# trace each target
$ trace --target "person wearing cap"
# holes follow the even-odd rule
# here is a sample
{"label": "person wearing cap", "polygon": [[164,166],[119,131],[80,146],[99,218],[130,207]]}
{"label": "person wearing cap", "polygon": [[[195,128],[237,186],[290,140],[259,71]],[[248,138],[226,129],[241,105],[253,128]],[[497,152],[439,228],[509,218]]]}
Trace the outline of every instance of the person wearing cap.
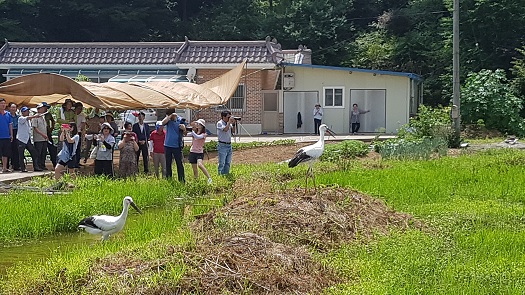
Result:
{"label": "person wearing cap", "polygon": [[101,133],[95,137],[96,143],[95,148],[97,148],[94,171],[95,175],[105,175],[109,177],[114,177],[113,166],[113,149],[115,145],[116,141],[113,135],[114,131],[113,127],[108,122],[104,122],[101,126]]}
{"label": "person wearing cap", "polygon": [[48,153],[50,157],[53,167],[55,167],[57,163],[57,148],[55,144],[54,143],[52,134],[56,123],[52,113],[49,110],[51,106],[47,103],[42,101],[42,105],[46,108],[46,112],[44,118],[46,124],[47,130],[47,138],[48,136],[47,147]]}
{"label": "person wearing cap", "polygon": [[47,108],[42,104],[37,105],[37,113],[40,115],[31,121],[33,132],[33,139],[36,151],[37,159],[39,168],[44,170],[48,170],[45,164],[47,151],[48,141],[49,139],[47,131],[47,125],[44,117],[46,112],[47,112]]}
{"label": "person wearing cap", "polygon": [[198,169],[200,169],[207,178],[208,185],[212,183],[211,177],[203,163],[204,155],[204,146],[207,135],[205,125],[205,119],[199,119],[192,123],[192,130],[190,134],[192,137],[192,143],[188,160],[190,164],[191,163],[195,179],[199,178],[198,177]]}
{"label": "person wearing cap", "polygon": [[[8,108],[13,124],[13,138],[15,139],[17,138],[18,126],[18,119],[20,116],[17,112],[18,108],[17,104],[13,102],[12,102],[8,104]],[[11,165],[13,170],[20,170],[20,167],[18,151],[18,141],[14,139],[11,143],[11,149],[12,153],[10,159],[9,157],[9,161]],[[8,162],[8,170],[10,166]]]}
{"label": "person wearing cap", "polygon": [[61,127],[61,132],[59,137],[59,141],[63,142],[62,147],[60,151],[57,156],[58,162],[55,168],[55,179],[57,180],[61,178],[63,173],[67,168],[71,169],[70,174],[74,175],[75,169],[75,155],[79,141],[78,129],[77,128],[76,123],[73,122],[68,124],[63,124]]}
{"label": "person wearing cap", "polygon": [[165,177],[166,175],[166,160],[164,148],[164,145],[166,134],[164,131],[164,126],[162,125],[162,121],[157,121],[155,125],[156,129],[150,133],[149,149],[150,155],[153,161],[154,167],[154,172],[156,177],[159,178],[159,165],[162,170],[162,176]]}
{"label": "person wearing cap", "polygon": [[314,133],[317,135],[319,135],[319,128],[322,122],[323,112],[323,111],[320,104],[318,103],[317,103],[314,108],[313,112],[314,122]]}
{"label": "person wearing cap", "polygon": [[149,126],[144,123],[145,113],[140,111],[138,118],[138,122],[132,125],[132,131],[136,133],[138,137],[137,137],[139,149],[136,154],[137,164],[141,153],[142,155],[144,169],[144,173],[149,173],[149,165],[148,158],[149,160],[148,149],[148,144],[150,137],[150,133]]}
{"label": "person wearing cap", "polygon": [[7,167],[8,159],[11,155],[11,142],[13,141],[12,118],[9,112],[6,111],[6,102],[4,98],[0,98],[0,154],[2,157],[2,172],[5,173],[11,172]]}
{"label": "person wearing cap", "polygon": [[221,112],[221,119],[216,123],[218,143],[217,147],[218,153],[218,175],[226,175],[230,173],[230,169],[233,151],[232,152],[231,139],[234,125],[236,124],[233,116],[232,118],[231,112],[226,110]]}
{"label": "person wearing cap", "polygon": [[39,113],[33,116],[29,116],[29,108],[25,106],[20,109],[21,115],[18,119],[18,130],[16,139],[17,145],[17,154],[19,158],[18,161],[20,164],[20,172],[29,172],[26,168],[25,162],[25,158],[24,153],[26,149],[28,150],[32,159],[34,171],[44,171],[39,167],[38,162],[37,151],[31,141],[31,120],[39,118],[43,115],[39,114]]}
{"label": "person wearing cap", "polygon": [[185,124],[181,124],[181,118],[176,114],[174,109],[168,109],[166,117],[162,121],[166,135],[164,144],[164,148],[166,159],[166,178],[171,180],[172,176],[172,163],[174,159],[176,164],[177,169],[178,179],[180,182],[185,183],[185,178],[184,167],[182,161],[182,150],[183,148],[180,131],[182,130],[186,134],[186,129],[184,125]]}
{"label": "person wearing cap", "polygon": [[117,125],[114,119],[114,117],[112,113],[111,112],[107,112],[105,116],[105,122],[107,122],[111,126],[113,131],[112,134],[113,137],[117,137],[119,134],[119,130]]}

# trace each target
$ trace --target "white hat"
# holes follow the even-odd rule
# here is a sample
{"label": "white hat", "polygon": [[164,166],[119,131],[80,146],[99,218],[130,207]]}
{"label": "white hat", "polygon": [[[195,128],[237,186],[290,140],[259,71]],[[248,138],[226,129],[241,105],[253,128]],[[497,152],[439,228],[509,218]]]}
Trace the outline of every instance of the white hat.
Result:
{"label": "white hat", "polygon": [[106,128],[104,127],[110,128],[111,133],[115,132],[114,131],[113,127],[108,123],[106,122],[102,124],[101,129]]}
{"label": "white hat", "polygon": [[196,122],[205,127],[205,120],[203,119],[200,119],[196,120]]}

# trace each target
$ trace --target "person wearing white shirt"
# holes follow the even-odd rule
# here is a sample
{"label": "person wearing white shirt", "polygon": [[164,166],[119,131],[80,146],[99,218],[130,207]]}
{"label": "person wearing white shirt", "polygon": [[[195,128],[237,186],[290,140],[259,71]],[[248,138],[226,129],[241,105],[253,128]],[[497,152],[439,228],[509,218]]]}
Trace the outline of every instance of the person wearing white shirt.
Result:
{"label": "person wearing white shirt", "polygon": [[39,166],[38,168],[38,163],[36,155],[36,150],[31,141],[31,119],[39,118],[43,115],[39,113],[34,116],[29,116],[29,108],[25,106],[21,108],[21,115],[18,119],[18,130],[17,134],[16,139],[18,143],[18,151],[20,167],[22,172],[28,172],[26,168],[24,152],[26,148],[29,152],[32,158],[34,171],[43,171]]}
{"label": "person wearing white shirt", "polygon": [[321,108],[320,104],[316,104],[314,110],[313,109],[314,123],[314,133],[317,135],[319,135],[319,128],[322,122],[323,112],[322,108]]}

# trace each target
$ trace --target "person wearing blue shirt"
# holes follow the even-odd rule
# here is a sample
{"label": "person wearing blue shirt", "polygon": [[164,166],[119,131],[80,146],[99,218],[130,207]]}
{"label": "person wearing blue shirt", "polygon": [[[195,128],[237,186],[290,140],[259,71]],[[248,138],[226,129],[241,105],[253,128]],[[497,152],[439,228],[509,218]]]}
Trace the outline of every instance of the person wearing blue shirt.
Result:
{"label": "person wearing blue shirt", "polygon": [[[8,106],[9,113],[10,113],[13,126],[13,136],[14,140],[11,143],[11,149],[12,153],[9,161],[11,165],[13,170],[21,170],[21,168],[18,149],[18,143],[16,139],[17,138],[18,126],[18,119],[20,116],[17,112],[17,104],[13,102],[11,102]],[[8,165],[8,170],[9,168],[9,163]]]}
{"label": "person wearing blue shirt", "polygon": [[2,157],[2,165],[3,167],[2,172],[5,173],[12,172],[7,169],[7,165],[8,159],[11,155],[11,143],[13,140],[13,131],[12,118],[9,112],[6,111],[6,102],[4,98],[0,98],[0,154]]}
{"label": "person wearing blue shirt", "polygon": [[162,124],[164,127],[164,131],[166,135],[164,144],[166,161],[166,178],[171,180],[172,176],[172,164],[174,158],[177,168],[178,180],[183,183],[185,183],[184,167],[182,161],[182,156],[183,142],[181,136],[181,130],[183,132],[182,136],[186,136],[186,129],[184,124],[181,124],[181,118],[177,116],[174,109],[167,111],[167,116],[163,119]]}

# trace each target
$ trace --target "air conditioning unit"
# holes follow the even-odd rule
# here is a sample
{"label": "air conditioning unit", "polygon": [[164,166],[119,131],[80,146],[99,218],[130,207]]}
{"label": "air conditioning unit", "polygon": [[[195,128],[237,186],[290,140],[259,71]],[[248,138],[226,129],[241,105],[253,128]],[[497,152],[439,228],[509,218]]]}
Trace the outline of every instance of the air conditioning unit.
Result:
{"label": "air conditioning unit", "polygon": [[295,87],[295,80],[294,73],[284,73],[283,78],[283,88],[287,90],[292,89]]}

